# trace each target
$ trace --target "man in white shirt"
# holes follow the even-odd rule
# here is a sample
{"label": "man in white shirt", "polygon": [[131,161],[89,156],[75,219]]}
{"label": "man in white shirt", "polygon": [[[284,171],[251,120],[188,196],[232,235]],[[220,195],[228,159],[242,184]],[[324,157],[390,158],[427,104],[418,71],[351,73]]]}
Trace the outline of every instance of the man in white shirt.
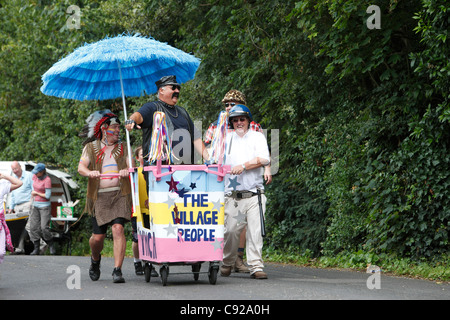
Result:
{"label": "man in white shirt", "polygon": [[22,186],[16,190],[11,193],[10,206],[10,212],[14,212],[20,216],[25,215],[29,215],[30,211],[31,203],[32,181],[32,176],[31,172],[23,171],[18,161],[14,161],[11,165],[11,168],[13,172],[15,177],[22,181]]}
{"label": "man in white shirt", "polygon": [[[243,228],[247,225],[247,263],[249,267],[251,277],[257,279],[267,279],[267,275],[263,270],[262,252],[263,240],[261,232],[260,208],[257,193],[258,189],[263,193],[263,166],[269,165],[270,161],[269,149],[264,134],[248,129],[252,118],[250,111],[245,105],[236,105],[229,111],[229,120],[235,131],[227,135],[227,146],[225,164],[231,166],[231,172],[225,178],[225,231],[223,264],[220,270],[222,276],[229,276],[233,265],[236,259],[237,250],[239,243],[239,236]],[[266,196],[261,193],[261,206],[264,214],[266,202]]]}
{"label": "man in white shirt", "polygon": [[[22,186],[15,190],[11,192],[10,197],[9,209],[8,212],[11,213],[16,213],[18,217],[31,216],[31,208],[32,202],[31,197],[31,193],[33,190],[32,183],[33,185],[32,178],[33,174],[28,171],[24,171],[18,161],[13,161],[11,167],[14,177],[15,177],[22,181]],[[21,236],[18,244],[14,254],[25,254],[25,237]],[[28,217],[28,220],[25,229],[29,233],[29,227],[30,221]]]}

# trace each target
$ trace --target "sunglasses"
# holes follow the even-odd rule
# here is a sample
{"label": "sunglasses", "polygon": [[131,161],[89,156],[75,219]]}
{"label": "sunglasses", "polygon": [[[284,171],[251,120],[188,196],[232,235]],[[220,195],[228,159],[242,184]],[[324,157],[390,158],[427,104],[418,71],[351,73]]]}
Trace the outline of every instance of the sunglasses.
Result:
{"label": "sunglasses", "polygon": [[176,89],[180,90],[181,88],[181,87],[176,85],[172,85],[172,90],[175,91]]}
{"label": "sunglasses", "polygon": [[241,117],[239,118],[232,118],[231,122],[232,121],[234,123],[240,122],[244,122],[248,119],[245,117]]}
{"label": "sunglasses", "polygon": [[232,106],[232,107],[236,105],[236,103],[225,103],[225,105],[226,107],[231,106]]}

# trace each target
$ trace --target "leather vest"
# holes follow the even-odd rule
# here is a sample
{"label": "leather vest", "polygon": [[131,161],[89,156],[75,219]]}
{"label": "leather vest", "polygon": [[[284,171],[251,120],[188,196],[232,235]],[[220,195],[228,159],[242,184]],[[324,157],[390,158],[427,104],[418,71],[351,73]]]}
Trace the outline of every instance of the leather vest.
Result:
{"label": "leather vest", "polygon": [[[101,171],[103,162],[104,154],[101,154],[101,145],[100,140],[96,140],[86,145],[89,158],[90,161],[89,168],[91,170]],[[99,184],[99,179],[88,179],[86,198],[86,204],[84,212],[88,212],[90,215],[94,215],[94,205],[97,199]],[[116,144],[116,147],[112,150],[112,154],[118,166],[118,170],[127,169],[127,149],[123,142]],[[122,196],[127,196],[127,199],[131,205],[131,185],[129,179],[119,179],[119,184]]]}

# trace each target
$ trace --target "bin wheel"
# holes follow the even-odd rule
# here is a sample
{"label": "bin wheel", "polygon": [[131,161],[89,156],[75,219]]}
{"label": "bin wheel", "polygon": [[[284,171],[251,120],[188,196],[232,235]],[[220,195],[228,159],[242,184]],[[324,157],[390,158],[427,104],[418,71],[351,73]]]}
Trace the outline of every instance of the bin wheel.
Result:
{"label": "bin wheel", "polygon": [[199,277],[199,273],[201,268],[201,264],[199,263],[197,264],[193,264],[192,266],[192,270],[195,282],[196,281],[198,281]]}
{"label": "bin wheel", "polygon": [[150,263],[146,262],[144,266],[144,272],[145,280],[146,282],[150,282],[151,276],[152,265]]}
{"label": "bin wheel", "polygon": [[163,286],[166,286],[167,284],[167,280],[169,272],[169,268],[166,266],[162,266],[160,269],[160,273],[161,279]]}
{"label": "bin wheel", "polygon": [[210,284],[216,284],[218,271],[218,266],[210,266],[208,275]]}

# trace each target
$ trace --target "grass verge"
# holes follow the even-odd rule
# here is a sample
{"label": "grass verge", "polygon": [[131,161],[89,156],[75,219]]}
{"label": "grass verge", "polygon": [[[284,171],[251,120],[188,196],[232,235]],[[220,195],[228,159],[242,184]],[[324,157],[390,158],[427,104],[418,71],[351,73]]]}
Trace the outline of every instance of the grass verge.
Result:
{"label": "grass verge", "polygon": [[386,274],[431,280],[439,283],[446,282],[450,282],[450,256],[435,257],[432,261],[423,260],[419,261],[408,258],[397,257],[392,255],[369,253],[361,251],[353,253],[342,253],[332,257],[324,256],[312,258],[310,251],[302,254],[294,253],[293,250],[282,251],[269,249],[264,249],[264,260],[267,261],[281,263],[286,263],[300,266],[322,268],[341,268],[362,271],[366,271],[368,265],[375,265],[381,268],[382,272]]}

